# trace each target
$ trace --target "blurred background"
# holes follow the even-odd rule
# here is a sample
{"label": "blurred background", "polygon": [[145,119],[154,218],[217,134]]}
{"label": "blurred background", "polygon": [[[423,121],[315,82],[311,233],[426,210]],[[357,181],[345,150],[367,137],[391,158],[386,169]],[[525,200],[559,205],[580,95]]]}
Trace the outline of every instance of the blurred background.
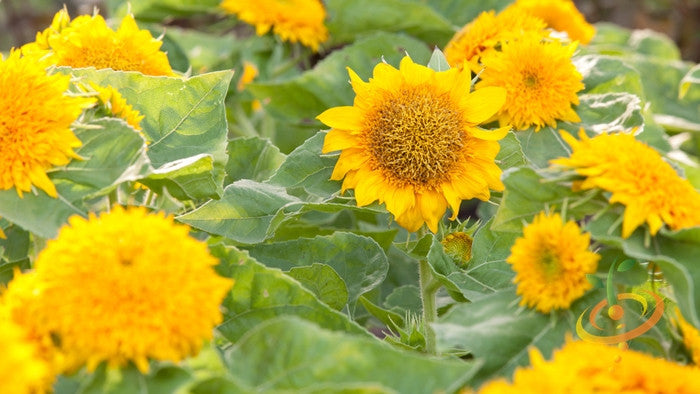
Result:
{"label": "blurred background", "polygon": [[[665,34],[672,38],[680,48],[683,59],[700,63],[700,0],[574,0],[589,22],[608,21],[633,29],[648,28]],[[54,14],[65,4],[71,16],[92,13],[94,7],[99,7],[103,16],[108,16],[102,0],[75,0],[71,1],[51,0],[0,0],[0,52],[34,40],[36,32],[44,29],[49,25]]]}

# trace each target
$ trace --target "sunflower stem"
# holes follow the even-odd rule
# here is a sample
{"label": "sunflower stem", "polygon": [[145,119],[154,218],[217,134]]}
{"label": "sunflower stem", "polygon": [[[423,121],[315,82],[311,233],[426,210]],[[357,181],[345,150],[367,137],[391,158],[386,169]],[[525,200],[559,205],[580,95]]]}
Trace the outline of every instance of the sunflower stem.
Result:
{"label": "sunflower stem", "polygon": [[437,355],[435,333],[430,324],[437,320],[436,294],[441,284],[435,279],[432,273],[431,268],[427,260],[424,259],[419,261],[419,282],[423,311],[424,334],[425,340],[425,348],[426,352],[433,355]]}

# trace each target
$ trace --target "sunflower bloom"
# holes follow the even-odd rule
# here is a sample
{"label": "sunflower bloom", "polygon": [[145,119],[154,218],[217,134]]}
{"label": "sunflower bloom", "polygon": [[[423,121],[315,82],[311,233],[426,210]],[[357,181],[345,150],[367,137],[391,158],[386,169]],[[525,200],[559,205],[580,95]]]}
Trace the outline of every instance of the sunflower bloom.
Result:
{"label": "sunflower bloom", "polygon": [[498,88],[489,88],[470,93],[470,75],[455,68],[440,73],[412,62],[408,56],[401,61],[399,70],[383,62],[377,65],[369,82],[362,81],[356,73],[349,69],[351,83],[356,95],[353,106],[336,107],[323,112],[318,119],[332,128],[325,137],[323,152],[342,151],[331,177],[334,181],[343,179],[342,190],[353,189],[358,206],[364,206],[376,201],[383,203],[399,224],[410,231],[415,231],[426,222],[430,231],[437,232],[438,223],[449,205],[452,211],[452,221],[457,217],[461,200],[475,198],[486,200],[490,198],[490,190],[504,190],[500,178],[501,171],[494,161],[500,147],[498,141],[508,132],[508,127],[490,131],[481,129],[477,126],[491,117],[505,102],[505,90]]}
{"label": "sunflower bloom", "polygon": [[49,372],[49,367],[41,357],[37,346],[26,337],[25,329],[9,319],[0,312],[0,350],[0,380],[2,384],[3,392],[17,394],[33,394],[47,392],[53,378]]}
{"label": "sunflower bloom", "polygon": [[582,129],[578,140],[564,131],[559,132],[572,149],[571,156],[552,160],[553,164],[574,169],[586,178],[577,187],[584,189],[598,188],[612,193],[609,202],[623,204],[625,209],[622,227],[622,236],[627,239],[634,230],[645,222],[648,224],[650,233],[654,236],[665,223],[674,230],[700,225],[700,195],[687,180],[680,177],[676,172],[654,149],[639,141],[630,133],[600,134],[590,139]]}
{"label": "sunflower bloom", "polygon": [[491,52],[481,58],[484,70],[480,75],[480,80],[476,85],[476,89],[493,86],[506,88],[507,92],[507,101],[497,116],[501,125],[510,124],[521,130],[534,125],[536,131],[546,125],[556,127],[556,120],[579,122],[580,118],[571,107],[579,103],[578,92],[584,88],[582,75],[578,72],[572,62],[571,58],[576,49],[576,44],[564,44],[555,40],[543,40],[539,34],[527,34],[518,39],[502,43],[501,50]]}
{"label": "sunflower bloom", "polygon": [[541,312],[548,313],[554,309],[568,309],[572,302],[579,298],[592,287],[585,275],[596,272],[599,255],[588,250],[591,234],[583,233],[574,221],[563,222],[559,214],[548,215],[542,212],[523,230],[523,236],[517,239],[511,249],[511,254],[506,260],[512,267],[516,274],[514,281],[517,285],[517,294],[522,296],[520,304],[535,308]]}
{"label": "sunflower bloom", "polygon": [[485,11],[455,34],[445,47],[444,54],[449,64],[454,67],[462,67],[465,61],[473,72],[477,73],[481,70],[480,57],[486,53],[494,51],[504,41],[517,38],[525,32],[534,32],[543,37],[549,34],[545,31],[546,25],[544,21],[527,13],[514,9],[507,9],[497,14],[493,11]]}
{"label": "sunflower bloom", "polygon": [[677,324],[683,337],[683,341],[684,345],[689,352],[695,365],[700,366],[700,331],[685,320],[678,309],[676,309],[677,320]]}
{"label": "sunflower bloom", "polygon": [[166,53],[160,50],[163,41],[155,39],[148,30],[139,30],[133,16],[129,14],[124,17],[118,30],[115,31],[108,27],[103,17],[99,15],[87,16],[89,15],[78,16],[59,32],[48,35],[47,39],[49,48],[47,61],[51,64],[76,68],[93,67],[100,69],[110,68],[114,70],[129,71],[137,71],[147,75],[164,76],[173,76],[174,73],[169,63]]}
{"label": "sunflower bloom", "polygon": [[536,348],[530,350],[530,367],[516,369],[511,383],[501,379],[484,384],[478,394],[522,393],[527,394],[552,393],[617,394],[655,393],[660,394],[688,394],[700,392],[700,369],[688,366],[680,365],[668,360],[656,358],[640,352],[592,342],[569,340],[561,349],[555,350],[551,360],[545,360]]}
{"label": "sunflower bloom", "polygon": [[38,256],[35,265],[39,295],[33,299],[35,313],[29,320],[39,329],[52,335],[65,359],[65,368],[69,371],[84,365],[92,372],[103,360],[115,368],[131,361],[143,372],[149,371],[148,359],[178,361],[197,352],[204,341],[212,337],[213,327],[221,321],[220,302],[232,284],[232,280],[218,276],[212,267],[218,262],[208,252],[206,245],[188,236],[188,226],[175,224],[172,217],[148,213],[144,207],[126,209],[116,206],[111,213],[93,214],[87,219],[75,215]]}
{"label": "sunflower bloom", "polygon": [[81,146],[81,142],[70,129],[71,124],[78,119],[84,109],[92,104],[92,100],[84,98],[72,97],[65,94],[69,86],[70,76],[56,74],[47,76],[43,66],[29,58],[21,57],[19,51],[12,51],[6,59],[0,58],[0,89],[3,93],[0,97],[0,191],[15,188],[19,196],[23,197],[23,192],[30,192],[32,184],[53,197],[57,197],[57,190],[45,172],[53,167],[68,164],[72,158],[79,158],[73,149]]}
{"label": "sunflower bloom", "polygon": [[271,30],[283,40],[294,43],[298,42],[310,48],[315,52],[319,50],[319,45],[328,39],[328,32],[324,23],[326,12],[320,0],[223,0],[221,6],[226,13],[234,14],[242,21],[255,26],[257,34],[261,36]]}
{"label": "sunflower bloom", "polygon": [[140,123],[144,116],[142,115],[129,104],[128,104],[119,91],[110,86],[104,87],[97,85],[91,85],[97,91],[99,103],[112,114],[117,117],[124,119],[131,127],[138,131],[142,130]]}
{"label": "sunflower bloom", "polygon": [[62,10],[56,13],[53,18],[51,25],[41,32],[37,32],[36,37],[34,42],[28,43],[21,47],[22,55],[25,56],[31,56],[37,59],[41,59],[46,54],[50,53],[50,49],[49,38],[60,35],[60,32],[70,24],[70,17],[65,6]]}
{"label": "sunflower bloom", "polygon": [[517,1],[506,9],[512,8],[522,12],[528,13],[545,21],[548,27],[561,32],[566,32],[570,39],[577,41],[583,44],[588,44],[595,34],[595,27],[587,22],[572,0],[515,0]]}

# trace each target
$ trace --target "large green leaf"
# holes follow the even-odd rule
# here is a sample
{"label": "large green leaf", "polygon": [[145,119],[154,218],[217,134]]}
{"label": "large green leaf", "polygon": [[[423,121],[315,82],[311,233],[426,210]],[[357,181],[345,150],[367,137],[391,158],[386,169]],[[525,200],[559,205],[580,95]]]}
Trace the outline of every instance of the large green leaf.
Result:
{"label": "large green leaf", "polygon": [[[266,102],[265,109],[275,115],[301,122],[321,125],[314,118],[326,109],[337,106],[352,105],[353,93],[346,68],[350,67],[366,80],[371,74],[373,67],[382,60],[397,66],[400,59],[408,53],[414,61],[425,65],[430,57],[430,52],[424,43],[407,36],[380,32],[357,41],[341,49],[334,51],[320,62],[313,69],[287,80],[252,83],[247,87],[257,98]],[[350,5],[356,2],[342,2]]]}
{"label": "large green leaf", "polygon": [[598,198],[585,199],[592,196],[588,194],[578,194],[572,191],[570,187],[546,179],[530,168],[517,168],[505,174],[504,179],[505,189],[501,203],[493,220],[492,230],[502,232],[521,232],[523,223],[530,222],[535,215],[548,207],[561,209],[567,202],[567,214],[580,219],[585,215],[594,213],[605,208],[607,203]]}
{"label": "large green leaf", "polygon": [[252,258],[246,253],[231,247],[217,245],[212,248],[212,253],[220,259],[219,271],[224,275],[235,279],[235,283],[229,295],[222,304],[226,311],[224,321],[217,329],[227,340],[235,343],[247,332],[260,323],[277,316],[292,315],[310,320],[328,329],[369,336],[366,331],[343,314],[333,309],[318,299],[315,294],[298,282],[278,269],[266,267]]}
{"label": "large green leaf", "polygon": [[326,264],[318,263],[313,263],[312,265],[297,267],[292,267],[287,274],[301,283],[306,288],[310,290],[317,296],[319,300],[325,303],[334,309],[340,310],[348,303],[348,291],[344,281],[332,267]]}
{"label": "large green leaf", "polygon": [[184,29],[169,25],[164,35],[177,43],[183,50],[186,54],[193,72],[197,74],[224,69],[230,64],[232,55],[238,48],[238,41],[234,35],[218,35],[210,34],[191,29]]}
{"label": "large green leaf", "polygon": [[608,56],[596,54],[587,55],[574,57],[573,61],[577,69],[582,75],[585,88],[581,93],[586,94],[625,93],[634,94],[644,99],[644,92],[641,77],[638,71],[618,57]]}
{"label": "large green leaf", "polygon": [[387,257],[381,247],[373,239],[350,233],[338,232],[328,236],[321,236],[309,239],[299,239],[285,242],[258,244],[249,248],[250,255],[254,258],[268,266],[288,270],[294,267],[304,266],[316,263],[324,263],[333,268],[344,280],[348,290],[349,297],[348,302],[352,306],[361,295],[377,287],[386,276],[388,269]]}
{"label": "large green leaf", "polygon": [[352,1],[336,0],[328,0],[327,7],[329,16],[328,29],[334,42],[353,42],[357,36],[376,31],[389,32],[402,32],[418,38],[432,45],[443,47],[455,32],[451,23],[430,7],[422,2],[411,2],[400,0],[356,0]]}
{"label": "large green leaf", "polygon": [[101,70],[60,68],[61,72],[70,73],[84,81],[90,81],[104,86],[111,85],[121,93],[127,101],[145,117],[140,123],[149,142],[148,155],[156,168],[173,161],[202,154],[211,154],[216,162],[225,164],[226,158],[225,154],[227,130],[224,101],[233,73],[229,71],[214,72],[184,79],[176,78],[148,76],[135,72],[114,71],[110,69]]}
{"label": "large green leaf", "polygon": [[512,0],[484,0],[478,1],[450,0],[406,0],[415,3],[426,4],[432,8],[455,25],[462,26],[470,22],[474,19],[482,12],[490,10],[500,11],[508,5],[512,3]]}
{"label": "large green leaf", "polygon": [[3,228],[2,224],[7,222],[0,219],[0,226],[6,237],[5,239],[0,238],[0,287],[12,280],[15,268],[26,269],[30,268],[30,262],[28,256],[30,249],[30,234],[18,226],[14,225],[10,225]]}
{"label": "large green leaf", "polygon": [[464,385],[476,373],[476,363],[457,360],[441,360],[411,352],[399,350],[375,339],[326,330],[312,323],[294,318],[285,317],[272,320],[259,325],[246,334],[238,343],[224,352],[224,357],[232,375],[252,389],[261,392],[277,389],[299,390],[324,384],[332,387],[336,384],[361,383],[375,383],[404,394],[417,393],[454,392]]}
{"label": "large green leaf", "polygon": [[257,137],[250,137],[246,138],[236,138],[229,141],[227,150],[229,158],[226,167],[226,177],[225,184],[229,184],[236,180],[245,179],[251,179],[257,181],[264,181],[274,174],[275,172],[285,160],[286,156],[279,151],[279,149],[268,140]]}
{"label": "large green leaf", "polygon": [[214,170],[214,164],[212,156],[207,154],[202,154],[174,161],[166,164],[159,168],[154,170],[149,176],[139,181],[154,190],[159,191],[164,188],[174,197],[180,200],[193,200],[209,198],[219,198],[223,192],[220,176],[215,177],[215,173],[222,173]]}
{"label": "large green leaf", "polygon": [[64,167],[58,167],[49,172],[49,177],[56,186],[59,198],[52,198],[42,191],[34,193],[24,193],[24,197],[20,198],[14,189],[0,191],[0,216],[42,237],[53,238],[59,229],[73,214],[86,215],[88,209],[83,205],[86,199],[106,194],[123,182],[136,180],[149,173],[150,167],[143,138],[122,120],[109,118],[95,119],[91,124],[75,126],[74,131],[83,144],[76,152],[83,160],[73,160]]}
{"label": "large green leaf", "polygon": [[261,242],[270,236],[269,229],[271,223],[276,214],[281,208],[290,203],[299,202],[297,198],[291,196],[281,187],[260,183],[249,180],[241,180],[227,186],[221,199],[210,201],[194,210],[179,216],[178,220],[191,226],[210,233],[224,236],[237,242],[251,244]]}

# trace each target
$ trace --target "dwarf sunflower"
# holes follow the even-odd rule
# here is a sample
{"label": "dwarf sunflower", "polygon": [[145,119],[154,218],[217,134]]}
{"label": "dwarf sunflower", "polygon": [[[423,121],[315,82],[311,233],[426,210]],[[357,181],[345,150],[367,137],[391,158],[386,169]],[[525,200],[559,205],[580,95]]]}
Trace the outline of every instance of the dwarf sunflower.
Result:
{"label": "dwarf sunflower", "polygon": [[115,31],[108,27],[102,16],[98,15],[89,16],[85,15],[76,17],[57,34],[52,34],[48,36],[49,55],[46,61],[56,65],[76,68],[93,67],[100,69],[110,68],[115,70],[128,71],[137,71],[147,75],[168,76],[174,75],[166,54],[160,50],[163,41],[155,39],[148,30],[139,30],[133,16],[129,14],[122,19],[119,29]]}
{"label": "dwarf sunflower", "polygon": [[101,105],[112,114],[123,119],[132,127],[137,131],[141,131],[140,121],[145,117],[142,115],[129,104],[126,101],[119,91],[110,86],[103,87],[98,85],[91,85],[97,91],[99,100]]}
{"label": "dwarf sunflower", "polygon": [[566,32],[570,39],[578,41],[583,44],[589,43],[595,34],[595,27],[587,22],[572,0],[515,0],[517,1],[507,8],[513,8],[522,12],[528,13],[545,21],[550,28],[562,32]]}
{"label": "dwarf sunflower", "polygon": [[143,207],[126,209],[117,206],[110,212],[97,216],[91,213],[88,219],[76,216],[69,219],[69,225],[62,228],[56,240],[51,240],[37,258],[35,268],[41,292],[34,300],[36,313],[31,319],[58,341],[57,345],[65,358],[68,371],[86,363],[90,371],[106,360],[110,366],[120,366],[131,360],[143,373],[149,369],[148,359],[178,361],[197,352],[205,339],[211,338],[213,327],[221,321],[220,302],[232,284],[231,280],[218,276],[212,267],[218,262],[208,252],[206,245],[188,236],[188,226],[174,224],[172,217],[148,213]]}
{"label": "dwarf sunflower", "polygon": [[498,88],[490,88],[470,93],[470,75],[455,69],[438,72],[414,63],[408,56],[401,61],[399,70],[383,62],[377,65],[369,82],[362,81],[356,73],[349,69],[351,83],[356,95],[353,106],[331,108],[318,116],[319,120],[332,128],[325,137],[323,152],[342,151],[332,174],[332,180],[344,179],[341,190],[354,189],[358,206],[364,206],[376,201],[383,202],[399,224],[410,231],[416,231],[425,222],[434,233],[449,204],[455,220],[462,200],[474,198],[485,200],[491,198],[489,189],[503,190],[499,169],[494,159],[500,148],[498,142],[508,131],[507,127],[491,131],[481,129],[477,125],[491,117],[502,105],[505,99],[505,90]]}
{"label": "dwarf sunflower", "polygon": [[553,164],[574,169],[586,178],[577,187],[584,189],[598,188],[612,193],[610,197],[610,203],[619,202],[625,206],[622,231],[622,236],[627,239],[634,230],[645,222],[649,225],[650,234],[655,235],[665,222],[673,230],[700,225],[700,195],[687,180],[680,177],[676,172],[654,149],[639,141],[630,133],[600,134],[590,139],[582,129],[578,140],[566,132],[561,131],[562,138],[573,148],[570,156],[552,160]]}
{"label": "dwarf sunflower", "polygon": [[480,394],[516,393],[530,394],[549,393],[616,394],[651,393],[665,394],[678,393],[700,393],[700,369],[682,365],[663,359],[656,358],[640,352],[592,342],[569,340],[562,348],[554,351],[552,359],[548,361],[534,348],[530,350],[531,367],[515,369],[512,384],[502,379],[490,382],[481,387]]}
{"label": "dwarf sunflower", "polygon": [[17,324],[0,311],[0,357],[0,380],[3,392],[17,394],[34,394],[47,392],[53,378],[49,373],[50,369],[45,360],[40,356],[39,349],[32,341],[28,339],[24,328]]}
{"label": "dwarf sunflower", "polygon": [[532,223],[523,229],[523,236],[517,239],[511,249],[511,254],[506,260],[512,267],[516,274],[514,281],[517,285],[517,294],[522,296],[521,305],[535,308],[546,314],[554,309],[564,309],[569,307],[573,301],[579,298],[592,287],[585,275],[596,272],[599,255],[588,250],[590,234],[581,232],[577,224],[573,221],[563,222],[559,214],[548,215],[542,212],[534,218]]}
{"label": "dwarf sunflower", "polygon": [[223,0],[221,6],[226,12],[236,15],[240,20],[255,26],[257,35],[262,35],[271,30],[283,40],[291,42],[299,42],[315,51],[319,50],[319,45],[328,39],[328,33],[324,23],[326,12],[320,0]]}
{"label": "dwarf sunflower", "polygon": [[534,125],[536,131],[547,124],[556,128],[556,120],[577,122],[581,120],[571,106],[579,103],[577,92],[583,89],[582,77],[573,64],[571,58],[576,48],[576,44],[564,44],[555,40],[543,40],[540,34],[525,34],[521,38],[502,43],[501,51],[492,51],[481,58],[484,70],[480,75],[480,80],[476,85],[476,89],[492,86],[502,87],[507,90],[507,101],[497,116],[502,125],[509,124],[520,130]]}
{"label": "dwarf sunflower", "polygon": [[69,127],[81,114],[84,108],[92,105],[92,100],[65,95],[70,82],[70,76],[57,74],[47,75],[43,67],[30,58],[21,57],[19,51],[12,51],[6,59],[0,58],[0,89],[3,93],[0,97],[0,190],[7,190],[14,187],[20,197],[31,189],[32,184],[46,192],[50,196],[57,197],[56,188],[45,172],[54,166],[66,165],[72,158],[79,158],[73,150],[82,145]]}
{"label": "dwarf sunflower", "polygon": [[476,19],[466,25],[458,32],[453,37],[445,47],[444,54],[449,64],[454,67],[462,67],[465,61],[474,73],[478,73],[481,69],[480,59],[483,54],[494,51],[499,47],[501,42],[516,38],[525,32],[535,32],[543,37],[547,35],[544,21],[529,14],[515,9],[507,9],[497,14],[493,11],[482,12]]}

